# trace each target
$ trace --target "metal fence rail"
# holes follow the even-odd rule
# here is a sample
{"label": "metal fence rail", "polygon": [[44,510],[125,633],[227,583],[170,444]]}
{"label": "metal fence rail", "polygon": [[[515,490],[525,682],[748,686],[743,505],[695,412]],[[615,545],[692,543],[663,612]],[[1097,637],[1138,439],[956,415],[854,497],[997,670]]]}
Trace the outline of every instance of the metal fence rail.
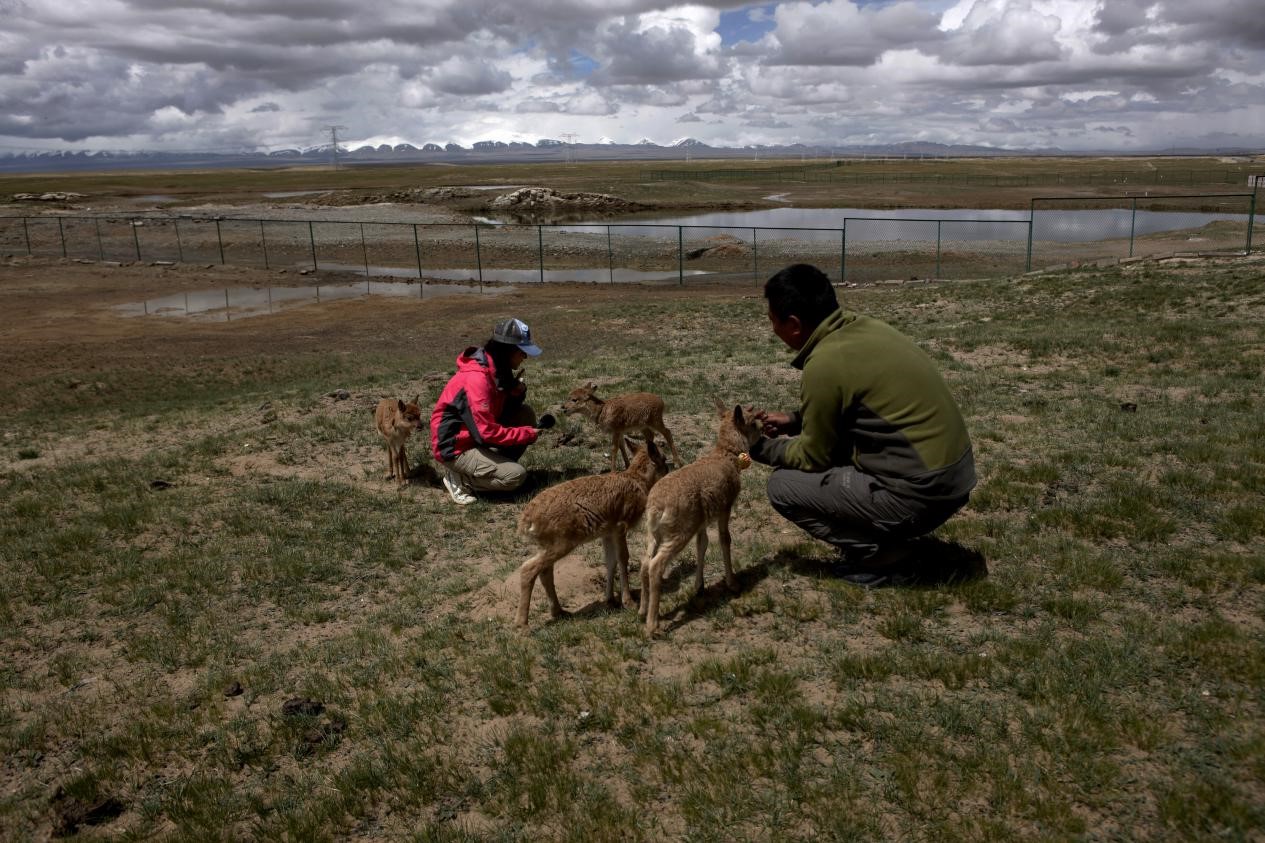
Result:
{"label": "metal fence rail", "polygon": [[734,227],[641,223],[584,224],[414,223],[173,216],[0,216],[0,254],[24,254],[96,261],[161,261],[307,269],[470,283],[576,281],[600,282],[732,280],[750,278],[754,283],[781,266],[800,261],[814,262],[837,281],[982,277],[1015,274],[1037,267],[1118,260],[1155,254],[1247,252],[1265,241],[1256,231],[1255,194],[1099,198],[1049,197],[1033,199],[1027,219],[966,219],[846,217],[839,228]]}

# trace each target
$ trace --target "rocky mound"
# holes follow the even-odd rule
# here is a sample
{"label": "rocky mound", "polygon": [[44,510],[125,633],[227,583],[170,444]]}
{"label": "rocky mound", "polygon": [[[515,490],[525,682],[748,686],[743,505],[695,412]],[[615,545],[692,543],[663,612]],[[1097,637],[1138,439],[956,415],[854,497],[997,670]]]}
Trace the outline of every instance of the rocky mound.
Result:
{"label": "rocky mound", "polygon": [[684,256],[686,260],[695,260],[703,258],[736,257],[745,257],[751,255],[751,248],[749,244],[731,235],[724,234],[706,238],[703,242],[707,245],[687,251]]}
{"label": "rocky mound", "polygon": [[61,202],[74,201],[86,198],[85,194],[70,192],[49,192],[45,193],[17,193],[12,195],[13,202],[28,201],[55,202]]}
{"label": "rocky mound", "polygon": [[519,214],[541,215],[570,214],[580,212],[597,214],[612,213],[625,213],[646,209],[644,205],[607,194],[597,193],[563,193],[547,187],[526,187],[495,197],[489,204],[489,210]]}
{"label": "rocky mound", "polygon": [[328,206],[344,206],[391,203],[396,204],[420,204],[458,200],[470,198],[473,194],[470,190],[458,187],[434,187],[430,188],[409,188],[390,192],[365,194],[339,191],[329,193],[310,199],[309,204]]}

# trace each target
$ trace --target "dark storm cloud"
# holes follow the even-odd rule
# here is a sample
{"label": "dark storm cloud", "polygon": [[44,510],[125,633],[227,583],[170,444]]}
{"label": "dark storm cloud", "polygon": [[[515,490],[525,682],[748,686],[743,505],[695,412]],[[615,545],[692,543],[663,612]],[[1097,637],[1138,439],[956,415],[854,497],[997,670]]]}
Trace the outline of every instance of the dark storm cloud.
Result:
{"label": "dark storm cloud", "polygon": [[1259,0],[1201,0],[1197,2],[1174,2],[1170,0],[1159,5],[1162,20],[1183,27],[1190,37],[1261,50],[1265,50],[1265,10]]}
{"label": "dark storm cloud", "polygon": [[443,93],[461,96],[478,96],[499,93],[509,88],[513,80],[508,72],[498,69],[484,61],[455,60],[447,62],[438,69],[429,82],[435,90]]}
{"label": "dark storm cloud", "polygon": [[624,22],[607,30],[602,40],[603,49],[610,57],[607,64],[592,75],[590,82],[596,85],[660,84],[691,79],[714,78],[720,75],[721,67],[716,57],[700,55],[694,34],[685,28],[655,26],[643,31],[635,31],[630,23]]}
{"label": "dark storm cloud", "polygon": [[1124,35],[1145,25],[1147,20],[1147,11],[1156,5],[1154,0],[1112,0],[1099,4],[1095,16],[1095,29],[1101,33],[1110,36]]}
{"label": "dark storm cloud", "polygon": [[774,65],[833,66],[865,66],[874,64],[886,51],[936,43],[941,37],[937,17],[908,2],[883,6],[858,8],[846,0],[830,0],[819,5],[799,3],[781,5],[776,12],[777,30],[759,43],[773,47],[766,62]]}
{"label": "dark storm cloud", "polygon": [[518,102],[514,110],[519,113],[560,113],[564,110],[560,104],[554,101],[538,98],[532,98]]}

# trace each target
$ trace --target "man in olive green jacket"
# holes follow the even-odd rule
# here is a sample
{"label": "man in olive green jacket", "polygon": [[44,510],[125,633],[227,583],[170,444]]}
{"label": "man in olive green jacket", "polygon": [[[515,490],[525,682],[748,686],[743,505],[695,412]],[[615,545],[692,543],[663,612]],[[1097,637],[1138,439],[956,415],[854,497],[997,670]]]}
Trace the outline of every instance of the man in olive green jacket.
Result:
{"label": "man in olive green jacket", "polygon": [[971,443],[961,413],[933,362],[914,342],[884,322],[841,309],[828,278],[814,266],[797,263],[769,278],[764,289],[772,331],[797,354],[791,364],[801,370],[801,409],[793,413],[758,411],[766,434],[752,449],[751,458],[776,468],[768,482],[768,497],[776,511],[811,534],[837,547],[862,582],[875,582],[904,560],[907,540],[933,531],[964,506],[976,481]]}

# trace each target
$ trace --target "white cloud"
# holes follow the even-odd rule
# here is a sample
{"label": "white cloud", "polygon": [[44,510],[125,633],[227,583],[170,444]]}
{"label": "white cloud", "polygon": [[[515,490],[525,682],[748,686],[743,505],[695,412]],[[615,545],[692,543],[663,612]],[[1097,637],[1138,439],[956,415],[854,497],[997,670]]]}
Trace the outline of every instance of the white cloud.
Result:
{"label": "white cloud", "polygon": [[[415,143],[556,137],[563,133],[628,140],[679,137],[682,118],[697,138],[712,144],[932,140],[1035,146],[1057,142],[1077,149],[1101,143],[1126,148],[1237,138],[1240,145],[1265,145],[1265,19],[1256,0],[912,0],[859,4],[853,0],[756,4],[735,0],[683,4],[662,0],[422,0],[410,3],[346,0],[0,0],[0,147],[217,148],[224,145],[303,146],[323,142],[323,126],[342,124],[350,138],[396,138]],[[718,32],[722,12],[737,10],[773,25],[763,37],[727,48]]]}

